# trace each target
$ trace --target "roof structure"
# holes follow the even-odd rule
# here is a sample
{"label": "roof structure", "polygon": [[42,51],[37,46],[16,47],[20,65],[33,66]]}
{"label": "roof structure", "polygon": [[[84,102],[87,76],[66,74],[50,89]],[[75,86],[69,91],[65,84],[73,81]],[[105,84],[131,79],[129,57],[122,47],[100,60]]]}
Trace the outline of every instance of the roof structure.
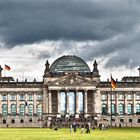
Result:
{"label": "roof structure", "polygon": [[81,58],[74,55],[66,55],[65,57],[65,55],[55,60],[50,67],[50,72],[90,72],[90,69],[86,62],[82,59]]}

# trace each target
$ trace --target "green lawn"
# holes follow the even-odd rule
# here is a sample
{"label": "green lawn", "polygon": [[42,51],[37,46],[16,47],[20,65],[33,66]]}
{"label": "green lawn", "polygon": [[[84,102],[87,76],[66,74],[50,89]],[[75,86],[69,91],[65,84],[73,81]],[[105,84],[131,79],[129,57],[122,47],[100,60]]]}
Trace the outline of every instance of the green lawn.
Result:
{"label": "green lawn", "polygon": [[0,140],[140,140],[140,128],[109,128],[109,129],[105,131],[101,131],[98,129],[96,129],[89,134],[83,133],[85,134],[80,133],[81,129],[78,129],[76,133],[72,132],[71,134],[69,131],[69,129],[59,129],[58,131],[52,130],[54,129],[40,128],[0,128]]}

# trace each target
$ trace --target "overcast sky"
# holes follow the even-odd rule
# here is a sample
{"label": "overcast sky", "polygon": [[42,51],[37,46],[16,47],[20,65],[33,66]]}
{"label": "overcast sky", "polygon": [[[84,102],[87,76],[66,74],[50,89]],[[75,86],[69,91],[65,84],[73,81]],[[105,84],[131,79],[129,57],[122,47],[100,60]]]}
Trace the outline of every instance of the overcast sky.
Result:
{"label": "overcast sky", "polygon": [[84,59],[89,65],[91,70],[93,69],[92,65],[95,59],[98,61],[101,80],[105,80],[110,77],[110,73],[112,73],[114,77],[120,79],[124,76],[138,76],[137,68],[140,66],[140,0],[0,0],[0,63],[3,67],[5,63],[11,67],[11,71],[7,72],[3,72],[3,75],[21,79],[27,78],[30,80],[36,79],[41,81],[45,66],[46,60],[49,60],[50,64],[57,58],[63,55],[71,54],[72,55],[76,55]]}

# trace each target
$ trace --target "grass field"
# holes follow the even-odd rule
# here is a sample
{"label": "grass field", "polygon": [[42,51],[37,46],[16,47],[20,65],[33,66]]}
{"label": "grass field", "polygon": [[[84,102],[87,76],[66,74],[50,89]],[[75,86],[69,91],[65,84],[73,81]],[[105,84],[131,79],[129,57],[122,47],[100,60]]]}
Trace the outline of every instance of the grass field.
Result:
{"label": "grass field", "polygon": [[111,128],[107,130],[103,131],[101,131],[98,129],[96,129],[89,134],[84,133],[80,133],[81,129],[78,129],[76,133],[72,132],[71,134],[69,131],[69,129],[60,129],[57,131],[56,131],[52,129],[42,128],[38,129],[40,128],[0,128],[0,140],[140,140],[140,128]]}

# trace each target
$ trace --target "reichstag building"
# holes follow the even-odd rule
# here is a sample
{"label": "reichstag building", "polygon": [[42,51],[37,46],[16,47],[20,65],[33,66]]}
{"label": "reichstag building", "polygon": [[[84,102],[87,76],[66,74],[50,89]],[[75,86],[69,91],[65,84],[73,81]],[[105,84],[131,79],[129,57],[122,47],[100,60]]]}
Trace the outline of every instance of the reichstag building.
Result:
{"label": "reichstag building", "polygon": [[93,69],[91,70],[85,61],[81,58],[74,55],[67,55],[56,59],[50,66],[48,60],[46,63],[42,83],[35,80],[29,83],[27,79],[23,82],[16,80],[12,77],[3,77],[1,73],[2,73],[2,69],[0,65],[0,127],[48,127],[53,124],[56,124],[64,126],[68,126],[72,121],[76,121],[76,123],[82,123],[88,121],[98,126],[101,122],[109,125],[127,127],[135,127],[140,126],[140,76],[130,77],[123,77],[121,81],[117,81],[117,86],[115,90],[111,91],[111,85],[110,80],[104,81],[100,81],[100,77],[96,60],[94,61],[93,65]]}

